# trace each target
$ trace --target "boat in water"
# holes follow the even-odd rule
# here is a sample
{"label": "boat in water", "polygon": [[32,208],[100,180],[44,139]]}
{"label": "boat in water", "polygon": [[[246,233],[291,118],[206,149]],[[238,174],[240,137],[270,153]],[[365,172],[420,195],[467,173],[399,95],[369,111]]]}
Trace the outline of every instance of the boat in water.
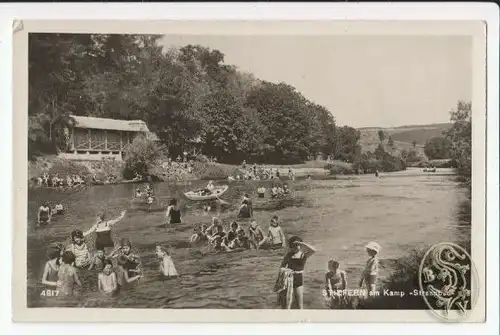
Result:
{"label": "boat in water", "polygon": [[222,186],[215,186],[211,194],[202,194],[202,190],[195,191],[191,191],[184,193],[185,197],[189,199],[190,200],[197,201],[212,200],[217,199],[228,190],[229,186],[228,185],[224,185]]}
{"label": "boat in water", "polygon": [[436,168],[425,168],[424,167],[423,172],[436,172]]}

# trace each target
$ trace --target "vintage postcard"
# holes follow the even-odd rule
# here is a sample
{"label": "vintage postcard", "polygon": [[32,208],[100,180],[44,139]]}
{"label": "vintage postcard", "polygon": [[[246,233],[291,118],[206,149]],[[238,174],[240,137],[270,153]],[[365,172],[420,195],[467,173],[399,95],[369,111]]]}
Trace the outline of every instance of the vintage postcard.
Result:
{"label": "vintage postcard", "polygon": [[15,227],[14,232],[13,307],[15,321],[230,322],[484,322],[486,315],[485,182],[486,138],[486,23],[475,21],[25,21],[17,23],[14,34]]}

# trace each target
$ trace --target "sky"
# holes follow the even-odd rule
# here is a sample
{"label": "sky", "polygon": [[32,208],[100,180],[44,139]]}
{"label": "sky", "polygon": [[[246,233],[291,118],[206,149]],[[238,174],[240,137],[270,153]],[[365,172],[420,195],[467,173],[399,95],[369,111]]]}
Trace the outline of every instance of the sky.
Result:
{"label": "sky", "polygon": [[448,122],[450,110],[456,106],[458,100],[472,100],[472,37],[466,36],[340,36],[228,36],[166,35],[161,41],[164,46],[177,48],[189,44],[197,44],[218,50],[225,54],[225,63],[235,65],[239,70],[252,73],[259,79],[275,82],[284,82],[293,86],[310,100],[329,109],[339,125],[347,125],[355,127],[387,127]]}

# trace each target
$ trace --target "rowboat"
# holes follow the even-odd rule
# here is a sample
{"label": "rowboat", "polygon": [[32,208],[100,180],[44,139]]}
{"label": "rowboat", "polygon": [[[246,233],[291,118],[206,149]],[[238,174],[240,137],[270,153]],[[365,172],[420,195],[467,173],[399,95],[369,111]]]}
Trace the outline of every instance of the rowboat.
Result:
{"label": "rowboat", "polygon": [[190,200],[196,201],[211,200],[218,199],[222,194],[226,192],[229,187],[228,185],[224,185],[222,186],[216,186],[212,192],[211,194],[205,195],[200,195],[200,191],[191,191],[184,193],[185,197],[189,199]]}
{"label": "rowboat", "polygon": [[436,168],[424,168],[423,172],[436,172]]}

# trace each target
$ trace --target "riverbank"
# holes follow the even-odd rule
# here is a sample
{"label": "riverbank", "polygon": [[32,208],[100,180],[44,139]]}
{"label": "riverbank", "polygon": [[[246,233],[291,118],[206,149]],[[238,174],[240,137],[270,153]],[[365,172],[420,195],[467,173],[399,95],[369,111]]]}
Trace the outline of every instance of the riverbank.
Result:
{"label": "riverbank", "polygon": [[[123,170],[125,166],[124,162],[120,161],[105,160],[99,161],[72,161],[60,158],[56,156],[44,156],[28,163],[28,180],[36,179],[46,173],[50,175],[57,175],[64,177],[67,175],[78,175],[85,179],[90,184],[93,175],[99,180],[104,180],[111,175],[115,177],[115,183],[119,183],[124,181],[123,174]],[[151,169],[151,173],[155,178],[153,179],[166,181],[171,180],[184,181],[191,180],[226,180],[230,176],[236,178],[237,175],[242,176],[246,173],[242,166],[233,165],[211,162],[194,161],[192,169],[188,169],[181,163],[173,162],[171,168],[165,168],[159,164]],[[354,173],[351,164],[339,161],[333,161],[329,162],[325,161],[316,160],[306,162],[302,164],[288,165],[259,165],[259,167],[266,169],[278,170],[281,177],[285,179],[288,178],[288,172],[291,167],[297,178],[304,178],[308,176],[315,178],[326,178],[332,174],[349,175]]]}

